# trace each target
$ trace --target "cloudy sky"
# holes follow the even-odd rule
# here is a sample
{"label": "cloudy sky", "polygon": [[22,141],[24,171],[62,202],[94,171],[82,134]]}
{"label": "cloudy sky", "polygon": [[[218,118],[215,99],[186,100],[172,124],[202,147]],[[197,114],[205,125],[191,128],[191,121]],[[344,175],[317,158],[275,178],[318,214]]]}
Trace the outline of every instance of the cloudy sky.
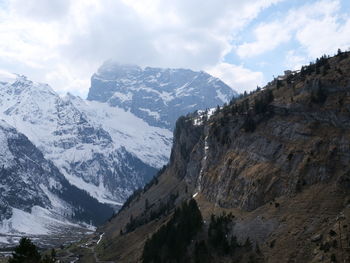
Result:
{"label": "cloudy sky", "polygon": [[106,59],[113,59],[122,63],[132,63],[145,66],[190,68],[196,70],[204,70],[222,79],[233,88],[240,92],[253,89],[258,85],[262,85],[287,69],[295,69],[324,54],[334,54],[338,48],[345,50],[350,49],[350,0],[344,0],[196,0],[0,0],[0,70],[23,74],[36,81],[48,83],[61,94],[69,92],[85,97],[89,88],[91,76]]}

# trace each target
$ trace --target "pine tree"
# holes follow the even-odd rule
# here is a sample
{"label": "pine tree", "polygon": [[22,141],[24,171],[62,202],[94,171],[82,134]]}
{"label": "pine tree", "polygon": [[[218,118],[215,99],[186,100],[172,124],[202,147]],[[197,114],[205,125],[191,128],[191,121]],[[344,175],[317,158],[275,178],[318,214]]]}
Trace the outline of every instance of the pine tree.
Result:
{"label": "pine tree", "polygon": [[248,114],[245,118],[243,125],[244,126],[242,126],[245,132],[254,132],[256,127],[256,125],[254,119],[249,115]]}
{"label": "pine tree", "polygon": [[40,262],[41,256],[37,249],[37,247],[33,244],[29,238],[24,237],[20,239],[19,245],[15,248],[14,252],[9,260],[9,263],[36,263]]}
{"label": "pine tree", "polygon": [[147,211],[149,208],[149,202],[147,197],[145,200],[145,210]]}
{"label": "pine tree", "polygon": [[203,223],[201,214],[195,200],[191,199],[188,203],[184,202],[180,207],[176,209],[171,219],[167,224],[162,226],[157,232],[153,234],[151,238],[146,241],[142,256],[143,263],[168,262],[189,262],[187,252],[187,248],[196,234],[200,231]]}
{"label": "pine tree", "polygon": [[342,52],[340,48],[338,48],[337,54],[338,56],[342,54]]}
{"label": "pine tree", "polygon": [[212,262],[211,260],[211,256],[207,246],[204,240],[195,243],[194,255],[195,259],[195,263],[207,263]]}
{"label": "pine tree", "polygon": [[243,246],[247,251],[251,251],[252,249],[252,244],[249,238],[248,236]]}

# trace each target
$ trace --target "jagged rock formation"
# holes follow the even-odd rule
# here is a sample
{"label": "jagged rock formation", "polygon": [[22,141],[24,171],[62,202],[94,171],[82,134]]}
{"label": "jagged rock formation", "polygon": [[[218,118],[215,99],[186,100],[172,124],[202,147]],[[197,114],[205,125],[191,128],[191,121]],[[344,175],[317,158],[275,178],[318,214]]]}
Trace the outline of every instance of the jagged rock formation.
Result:
{"label": "jagged rock formation", "polygon": [[340,261],[349,260],[350,187],[350,135],[350,53],[343,53],[331,58],[323,57],[314,64],[302,68],[301,72],[287,76],[282,80],[274,80],[263,89],[241,98],[218,110],[189,115],[178,120],[174,133],[174,143],[168,167],[141,192],[135,193],[118,214],[99,231],[105,232],[105,237],[97,248],[101,259],[123,262],[140,262],[144,241],[169,220],[175,207],[193,196],[198,202],[205,224],[203,232],[195,239],[207,241],[206,231],[212,214],[220,215],[224,211],[233,213],[234,218],[226,236],[235,236],[241,245],[248,237],[256,248],[257,244],[260,251],[248,258],[244,255],[240,258],[225,256],[213,252],[212,256],[219,262],[230,262],[234,259],[243,262],[262,262],[297,262]]}
{"label": "jagged rock formation", "polygon": [[238,94],[220,80],[204,72],[196,72],[186,69],[165,69],[148,67],[144,68],[134,65],[125,65],[110,61],[106,61],[99,69],[97,73],[92,76],[91,81],[91,86],[87,99],[94,101],[105,102],[112,106],[116,106],[131,112],[144,120],[151,125],[171,129],[173,128],[178,117],[197,110],[201,110],[217,106],[227,102]]}

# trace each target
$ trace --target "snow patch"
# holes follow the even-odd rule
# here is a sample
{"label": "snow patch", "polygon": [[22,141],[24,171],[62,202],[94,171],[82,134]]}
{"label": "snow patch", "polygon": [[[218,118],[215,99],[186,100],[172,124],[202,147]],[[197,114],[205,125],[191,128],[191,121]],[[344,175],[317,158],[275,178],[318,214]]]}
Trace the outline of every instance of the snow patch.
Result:
{"label": "snow patch", "polygon": [[215,97],[219,99],[224,103],[227,103],[228,101],[227,96],[220,91],[218,88],[216,91],[217,96]]}
{"label": "snow patch", "polygon": [[193,119],[193,125],[198,126],[202,125],[203,123],[202,116],[199,116]]}
{"label": "snow patch", "polygon": [[139,108],[139,110],[146,112],[148,115],[156,119],[156,120],[160,120],[160,114],[158,112],[152,111],[148,109],[144,108]]}
{"label": "snow patch", "polygon": [[[67,214],[71,214],[72,212],[72,210],[69,204],[65,202],[52,193],[51,193],[47,187],[42,184],[40,184],[40,187],[48,198],[50,200],[51,206],[57,212],[62,215]],[[54,181],[51,179],[50,177],[51,181]]]}
{"label": "snow patch", "polygon": [[71,184],[77,187],[86,191],[93,197],[99,201],[100,203],[104,203],[109,204],[121,206],[123,205],[123,203],[115,201],[112,200],[115,199],[109,191],[104,187],[103,183],[101,183],[97,186],[91,183],[86,182],[81,178],[74,176],[73,176],[68,173],[64,171],[63,171],[66,178],[69,182]]}
{"label": "snow patch", "polygon": [[134,95],[130,92],[129,92],[125,94],[126,93],[115,92],[111,98],[112,99],[118,98],[121,102],[130,101],[132,100],[133,96]]}
{"label": "snow patch", "polygon": [[217,108],[211,108],[205,111],[201,110],[200,109],[197,113],[198,115],[192,119],[193,121],[193,125],[198,126],[202,125],[204,120],[209,120],[211,116],[215,113],[216,109]]}
{"label": "snow patch", "polygon": [[100,236],[98,242],[97,240],[97,245],[100,243],[105,233],[102,233]]}
{"label": "snow patch", "polygon": [[14,234],[19,233],[23,234],[40,235],[45,235],[50,234],[56,231],[65,226],[71,226],[80,227],[80,226],[69,222],[63,219],[57,219],[57,215],[47,209],[37,206],[33,206],[31,212],[31,213],[26,212],[16,208],[12,208],[13,213],[11,218],[4,220],[0,223],[0,234],[6,234],[10,233]]}
{"label": "snow patch", "polygon": [[0,244],[8,244],[9,243],[8,238],[4,236],[0,236]]}
{"label": "snow patch", "polygon": [[204,169],[205,165],[206,167],[207,153],[208,155],[209,146],[207,141],[208,139],[208,135],[206,135],[204,141],[204,155],[202,160],[201,161],[201,168],[199,173],[198,182],[198,192],[202,191],[201,190],[201,182],[203,177]]}
{"label": "snow patch", "polygon": [[208,110],[207,117],[208,115],[208,119],[215,113],[216,109],[217,108],[211,108]]}

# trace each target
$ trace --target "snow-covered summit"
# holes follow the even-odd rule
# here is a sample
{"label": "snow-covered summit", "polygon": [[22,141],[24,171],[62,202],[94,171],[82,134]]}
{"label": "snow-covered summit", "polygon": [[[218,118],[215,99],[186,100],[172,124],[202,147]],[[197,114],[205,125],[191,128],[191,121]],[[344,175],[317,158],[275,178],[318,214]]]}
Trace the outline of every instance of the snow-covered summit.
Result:
{"label": "snow-covered summit", "polygon": [[26,135],[44,154],[47,159],[53,161],[70,183],[85,190],[102,203],[121,204],[132,191],[141,186],[151,178],[155,172],[157,167],[161,166],[167,162],[171,147],[172,135],[168,130],[150,126],[145,122],[129,112],[96,102],[87,102],[71,94],[62,98],[47,85],[33,82],[22,76],[17,76],[16,81],[0,83],[0,118],[5,120],[19,131]]}
{"label": "snow-covered summit", "polygon": [[141,74],[143,69],[140,67],[136,65],[132,64],[123,64],[112,61],[114,60],[109,60],[105,62],[104,62],[102,66],[97,70],[99,71],[95,74],[97,77],[101,77],[101,79],[106,80],[114,80],[120,78],[126,78],[130,77],[134,75]]}
{"label": "snow-covered summit", "polygon": [[143,68],[135,65],[125,65],[110,61],[106,61],[91,78],[91,86],[88,96],[88,100],[102,102],[106,102],[110,105],[122,108],[141,118],[151,125],[171,129],[173,128],[178,117],[197,110],[215,107],[229,101],[232,97],[238,94],[219,79],[212,76],[202,71],[197,72],[187,69],[167,69],[147,67]]}

